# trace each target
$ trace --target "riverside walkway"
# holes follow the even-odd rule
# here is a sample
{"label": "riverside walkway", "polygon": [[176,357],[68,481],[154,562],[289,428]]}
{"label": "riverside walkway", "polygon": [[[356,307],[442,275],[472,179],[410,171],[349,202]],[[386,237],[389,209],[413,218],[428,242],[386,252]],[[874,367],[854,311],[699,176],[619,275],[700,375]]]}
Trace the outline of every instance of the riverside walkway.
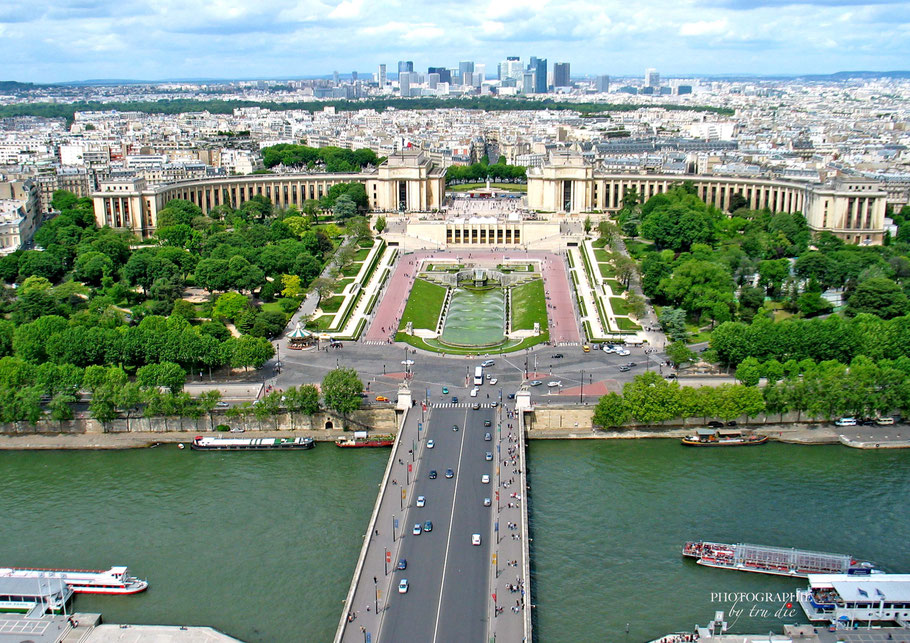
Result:
{"label": "riverside walkway", "polygon": [[[390,457],[335,636],[336,643],[417,640],[439,643],[461,641],[530,641],[530,595],[523,437],[520,433],[518,418],[502,407],[484,403],[478,410],[470,404],[442,404],[425,408],[420,405],[407,409],[396,444]],[[399,584],[407,578],[408,591],[399,593]]]}

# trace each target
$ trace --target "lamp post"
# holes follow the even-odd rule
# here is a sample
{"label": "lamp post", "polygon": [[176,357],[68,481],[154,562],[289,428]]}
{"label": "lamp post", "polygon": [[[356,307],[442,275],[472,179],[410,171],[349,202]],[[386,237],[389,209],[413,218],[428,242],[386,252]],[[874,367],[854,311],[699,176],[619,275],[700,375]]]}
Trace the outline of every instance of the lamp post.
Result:
{"label": "lamp post", "polygon": [[374,608],[374,613],[378,614],[378,582],[377,577],[374,576],[373,581],[374,579],[374,597],[375,601]]}
{"label": "lamp post", "polygon": [[584,369],[582,369],[581,372],[581,380],[580,397],[579,402],[583,404],[583,398],[584,376]]}

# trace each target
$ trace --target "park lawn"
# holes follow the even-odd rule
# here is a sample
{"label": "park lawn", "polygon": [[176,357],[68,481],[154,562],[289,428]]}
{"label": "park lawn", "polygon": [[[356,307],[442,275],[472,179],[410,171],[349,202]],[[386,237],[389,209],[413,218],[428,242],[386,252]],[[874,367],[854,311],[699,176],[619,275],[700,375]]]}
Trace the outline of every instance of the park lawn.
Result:
{"label": "park lawn", "polygon": [[416,279],[407,299],[407,303],[400,324],[400,330],[404,330],[409,320],[415,329],[426,329],[435,330],[446,294],[447,288],[421,279]]}
{"label": "park lawn", "polygon": [[[446,191],[459,192],[464,192],[477,190],[486,187],[486,183],[469,183],[467,184],[446,186]],[[491,188],[508,191],[517,192],[527,192],[527,184],[517,184],[491,183]]]}
{"label": "park lawn", "polygon": [[592,245],[595,249],[599,249],[604,248],[607,244],[608,239],[604,237],[600,237],[593,241]]}
{"label": "park lawn", "polygon": [[491,355],[507,353],[518,351],[549,341],[549,331],[544,331],[539,336],[526,338],[516,343],[510,341],[500,346],[494,347],[486,347],[473,349],[469,348],[461,348],[442,345],[435,340],[425,340],[417,336],[409,335],[403,332],[397,332],[395,341],[407,343],[418,348],[442,354],[457,355]]}
{"label": "park lawn", "polygon": [[338,279],[334,282],[335,292],[341,293],[347,285],[355,281],[355,277],[347,277]]}
{"label": "park lawn", "polygon": [[626,302],[623,298],[617,297],[611,297],[610,302],[614,315],[629,315],[629,309]]}
{"label": "park lawn", "polygon": [[267,302],[261,304],[261,310],[264,312],[278,312],[284,314],[286,314],[278,302]]}
{"label": "park lawn", "polygon": [[594,256],[598,262],[608,262],[611,256],[607,252],[602,249],[595,247],[593,252]]}
{"label": "park lawn", "polygon": [[312,319],[307,322],[305,326],[307,329],[319,331],[325,331],[329,329],[334,319],[334,314],[328,314]]}
{"label": "park lawn", "polygon": [[626,317],[616,317],[616,322],[619,329],[625,331],[636,331],[641,329],[641,327],[630,319]]}
{"label": "park lawn", "polygon": [[626,289],[618,280],[614,279],[606,279],[605,283],[610,286],[611,289],[614,294],[622,294]]}
{"label": "park lawn", "polygon": [[598,263],[599,269],[602,276],[606,278],[610,278],[615,277],[615,272],[610,264],[606,263]]}
{"label": "park lawn", "polygon": [[512,330],[533,330],[535,322],[539,323],[541,330],[547,329],[547,321],[546,304],[543,281],[539,278],[511,289],[511,310]]}
{"label": "park lawn", "polygon": [[711,329],[709,328],[701,329],[697,324],[686,323],[686,329],[688,333],[687,343],[696,343],[709,341],[711,336]]}
{"label": "park lawn", "polygon": [[634,258],[638,260],[641,260],[646,252],[653,252],[657,250],[652,244],[636,240],[624,239],[624,243],[629,254]]}
{"label": "park lawn", "polygon": [[334,296],[321,301],[320,302],[319,306],[324,313],[335,313],[339,310],[345,299],[345,296]]}
{"label": "park lawn", "polygon": [[354,277],[358,274],[361,269],[363,262],[353,262],[340,271],[342,276],[349,277]]}
{"label": "park lawn", "polygon": [[356,261],[361,262],[365,261],[370,252],[373,244],[371,242],[370,247],[366,248],[362,248],[357,251],[353,256],[353,260]]}

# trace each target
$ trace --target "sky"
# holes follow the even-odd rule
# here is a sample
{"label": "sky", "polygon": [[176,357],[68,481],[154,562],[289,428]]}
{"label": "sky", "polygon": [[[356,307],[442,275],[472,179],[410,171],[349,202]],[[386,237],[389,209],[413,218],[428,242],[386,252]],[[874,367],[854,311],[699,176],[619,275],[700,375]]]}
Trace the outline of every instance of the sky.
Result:
{"label": "sky", "polygon": [[170,0],[3,0],[0,6],[0,79],[28,82],[52,82],[105,78],[155,80],[181,78],[296,78],[340,72],[375,72],[381,62],[397,74],[397,60],[413,60],[417,72],[432,66],[456,67],[462,59],[487,64],[487,77],[496,75],[496,64],[512,54],[526,62],[531,55],[571,64],[572,75],[641,76],[647,67],[656,67],[663,77],[695,75],[828,73],[845,70],[893,70],[910,68],[910,1],[866,0],[484,0]]}

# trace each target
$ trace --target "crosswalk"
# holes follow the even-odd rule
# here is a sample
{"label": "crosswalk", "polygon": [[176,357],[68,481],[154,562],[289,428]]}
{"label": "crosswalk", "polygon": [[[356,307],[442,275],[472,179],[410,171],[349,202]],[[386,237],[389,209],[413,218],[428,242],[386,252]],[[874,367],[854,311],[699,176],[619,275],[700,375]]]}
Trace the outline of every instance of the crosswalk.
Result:
{"label": "crosswalk", "polygon": [[[434,403],[430,405],[433,408],[473,408],[475,402],[461,402],[457,403]],[[492,403],[477,403],[480,408],[494,408]]]}

